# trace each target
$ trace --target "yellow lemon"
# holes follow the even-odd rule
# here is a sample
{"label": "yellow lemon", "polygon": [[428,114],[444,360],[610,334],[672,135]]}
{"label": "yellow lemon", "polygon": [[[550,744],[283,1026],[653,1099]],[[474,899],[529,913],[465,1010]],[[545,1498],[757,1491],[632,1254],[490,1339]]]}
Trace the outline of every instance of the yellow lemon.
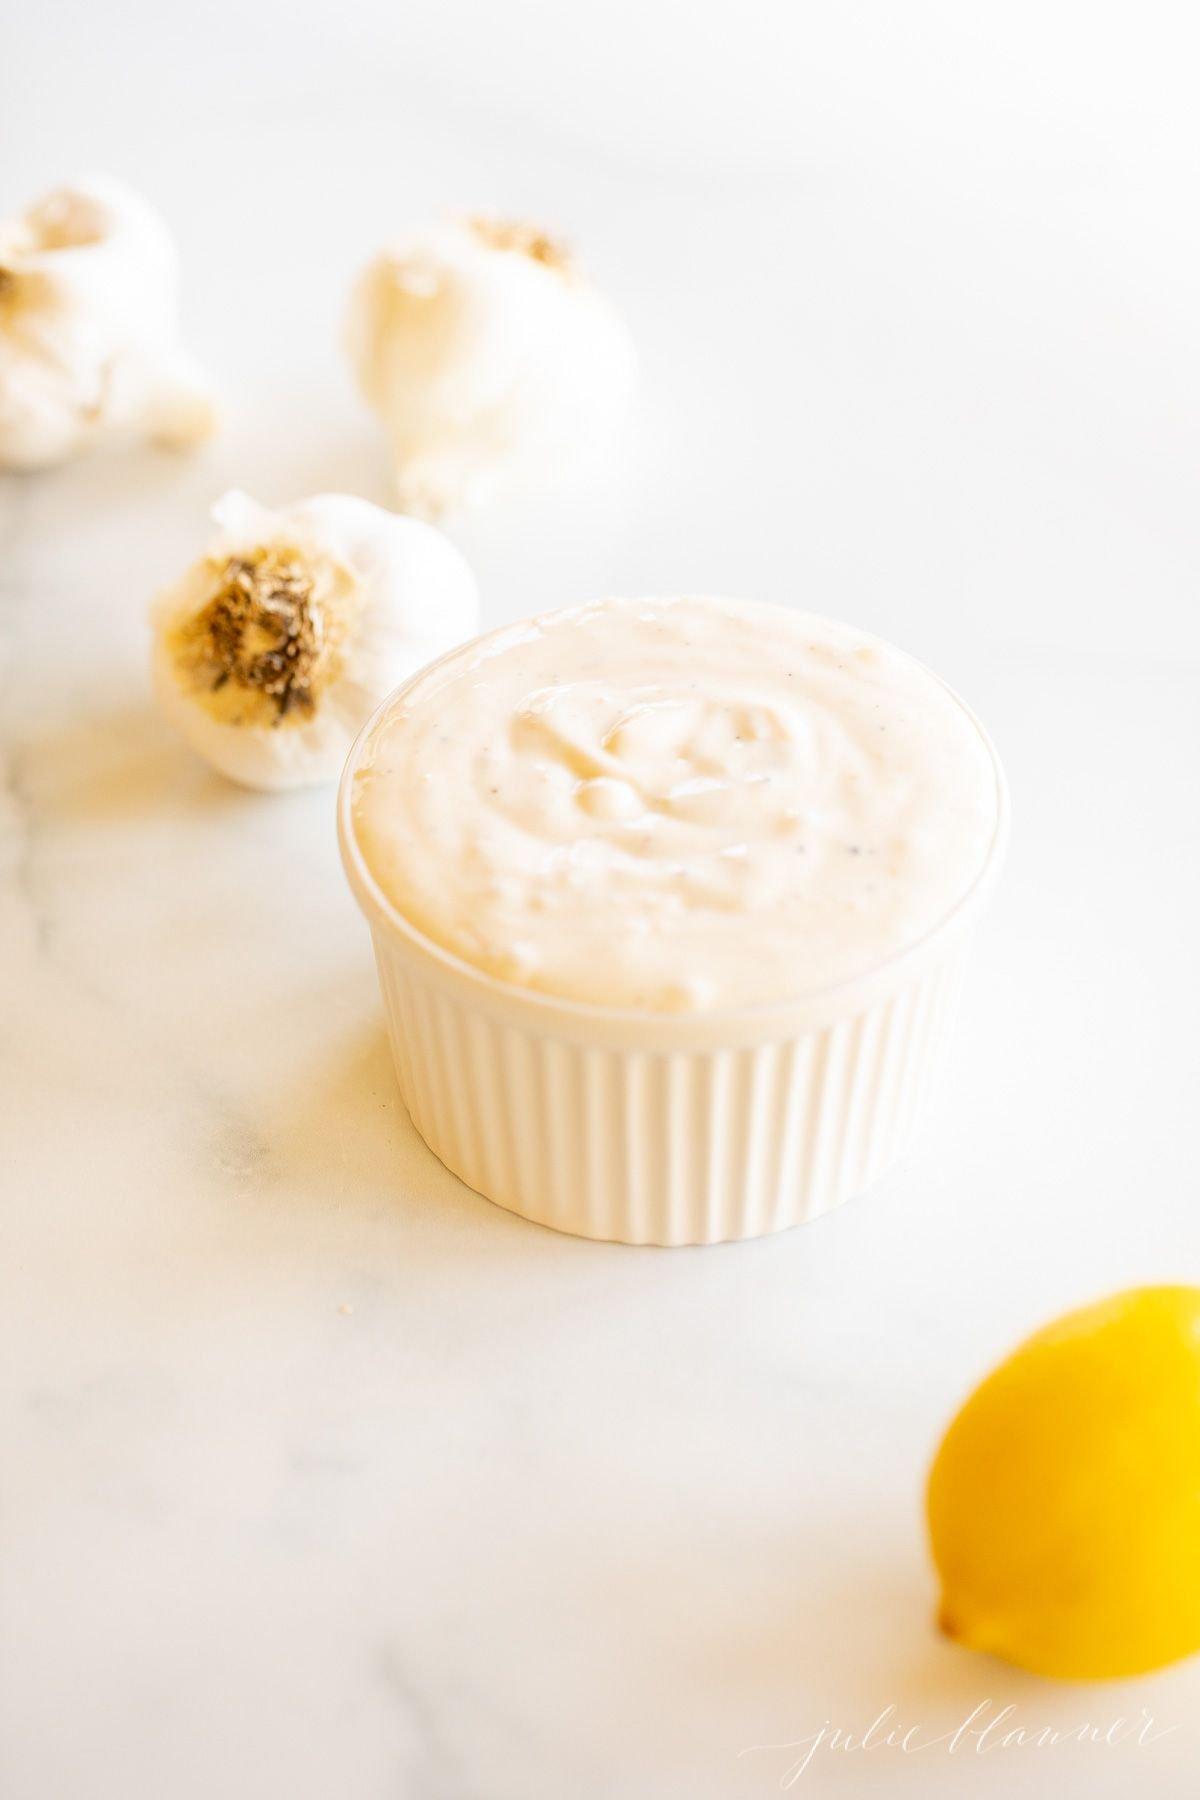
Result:
{"label": "yellow lemon", "polygon": [[942,1585],[941,1625],[953,1638],[1042,1674],[1069,1679],[1099,1679],[1139,1674],[1200,1650],[1200,1288],[1177,1286],[1134,1289],[1068,1315],[1026,1341],[982,1383],[955,1418],[938,1451],[928,1480],[927,1506],[933,1554]]}

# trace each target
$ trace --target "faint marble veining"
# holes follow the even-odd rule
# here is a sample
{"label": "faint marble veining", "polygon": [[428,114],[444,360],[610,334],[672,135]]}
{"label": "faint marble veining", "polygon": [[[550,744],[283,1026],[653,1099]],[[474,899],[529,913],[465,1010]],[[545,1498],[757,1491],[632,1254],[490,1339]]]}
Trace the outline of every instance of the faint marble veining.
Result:
{"label": "faint marble veining", "polygon": [[52,948],[52,916],[49,896],[42,883],[37,852],[38,824],[30,779],[28,757],[20,747],[6,742],[3,746],[3,788],[6,818],[6,833],[11,835],[11,850],[7,860],[7,872],[13,898],[27,917],[34,951],[40,956],[50,956]]}
{"label": "faint marble veining", "polygon": [[2,865],[10,903],[16,916],[25,918],[29,935],[26,945],[41,959],[52,954],[53,918],[50,895],[39,864],[41,821],[36,799],[33,761],[20,722],[35,698],[24,690],[25,663],[35,664],[32,652],[26,658],[24,642],[36,597],[32,548],[35,535],[37,486],[28,479],[9,477],[0,482],[0,781],[7,852]]}
{"label": "faint marble veining", "polygon": [[486,1800],[482,1790],[465,1777],[445,1736],[438,1714],[425,1692],[414,1681],[395,1641],[388,1639],[378,1648],[373,1661],[379,1680],[402,1719],[408,1740],[399,1792],[419,1796],[421,1800]]}

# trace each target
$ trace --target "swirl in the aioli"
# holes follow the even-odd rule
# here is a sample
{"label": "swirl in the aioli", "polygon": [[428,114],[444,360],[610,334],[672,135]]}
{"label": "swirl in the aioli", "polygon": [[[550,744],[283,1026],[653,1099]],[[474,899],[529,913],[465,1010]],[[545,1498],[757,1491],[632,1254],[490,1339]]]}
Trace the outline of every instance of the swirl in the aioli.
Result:
{"label": "swirl in the aioli", "polygon": [[997,826],[998,794],[994,759],[972,719],[945,688],[907,656],[850,628],[771,606],[684,599],[596,604],[540,618],[469,645],[410,685],[377,726],[357,775],[353,824],[364,858],[383,894],[422,932],[472,965],[528,987],[593,1003],[658,1010],[740,1005],[801,995],[864,971],[934,927],[979,875]]}

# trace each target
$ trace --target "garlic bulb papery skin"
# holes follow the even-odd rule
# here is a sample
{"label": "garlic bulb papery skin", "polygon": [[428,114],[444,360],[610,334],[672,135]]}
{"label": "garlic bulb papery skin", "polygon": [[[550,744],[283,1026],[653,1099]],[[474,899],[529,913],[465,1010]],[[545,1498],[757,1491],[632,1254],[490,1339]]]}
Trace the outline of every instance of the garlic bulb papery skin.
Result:
{"label": "garlic bulb papery skin", "polygon": [[435,516],[445,508],[487,502],[503,492],[552,486],[610,449],[629,408],[637,380],[632,336],[612,306],[549,238],[531,228],[476,219],[415,228],[374,260],[361,275],[351,296],[346,343],[362,394],[383,418],[391,437],[401,504],[406,510]]}
{"label": "garlic bulb papery skin", "polygon": [[178,260],[167,226],[141,197],[115,179],[90,177],[49,194],[15,218],[0,223],[0,468],[33,469],[59,464],[113,433],[141,434],[174,447],[203,440],[216,428],[216,413],[207,385],[178,344]]}
{"label": "garlic bulb papery skin", "polygon": [[476,581],[462,554],[433,527],[349,496],[321,495],[273,512],[235,491],[212,509],[218,532],[206,555],[155,602],[153,673],[160,704],[192,747],[223,774],[248,787],[286,789],[334,781],[361,726],[387,694],[416,669],[478,631],[479,607]]}

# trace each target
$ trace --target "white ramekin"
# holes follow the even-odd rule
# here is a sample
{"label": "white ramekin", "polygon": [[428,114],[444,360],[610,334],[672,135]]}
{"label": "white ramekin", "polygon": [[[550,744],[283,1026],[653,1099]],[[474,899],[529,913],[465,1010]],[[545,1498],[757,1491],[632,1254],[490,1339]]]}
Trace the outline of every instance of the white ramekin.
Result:
{"label": "white ramekin", "polygon": [[425,1143],[453,1173],[490,1200],[537,1223],[591,1238],[661,1246],[712,1243],[767,1234],[809,1220],[862,1191],[895,1164],[912,1139],[941,1074],[974,928],[1003,861],[1008,829],[1008,796],[1000,763],[982,726],[963,705],[992,756],[997,792],[997,825],[989,852],[973,887],[933,931],[862,975],[793,1001],[692,1014],[666,1014],[605,1008],[524,990],[477,970],[416,931],[379,891],[357,845],[352,819],[353,782],[365,742],[396,694],[369,721],[349,755],[338,796],[338,832],[345,873],[371,928],[395,1066],[404,1103]]}

